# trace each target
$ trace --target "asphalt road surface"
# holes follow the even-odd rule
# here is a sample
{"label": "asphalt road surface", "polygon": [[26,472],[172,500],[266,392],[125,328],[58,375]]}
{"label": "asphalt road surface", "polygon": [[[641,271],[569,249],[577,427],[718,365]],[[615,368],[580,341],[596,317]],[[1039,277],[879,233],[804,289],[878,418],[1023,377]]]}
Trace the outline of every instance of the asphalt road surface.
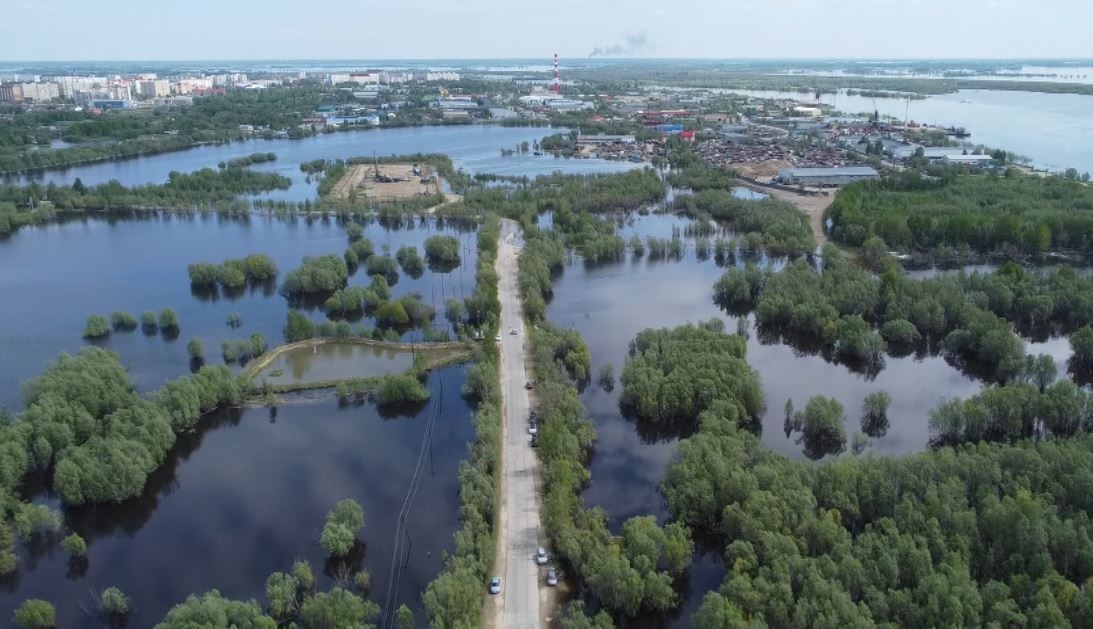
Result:
{"label": "asphalt road surface", "polygon": [[545,546],[545,537],[540,526],[541,499],[539,462],[530,444],[527,421],[530,408],[529,393],[524,386],[530,378],[526,363],[525,346],[527,339],[517,281],[518,250],[522,247],[522,235],[516,223],[507,220],[502,222],[502,233],[497,266],[500,278],[499,286],[501,306],[501,373],[505,428],[502,490],[505,504],[502,519],[505,561],[503,580],[501,628],[510,629],[537,629],[545,624],[542,619],[540,606],[541,570],[533,558],[539,546]]}

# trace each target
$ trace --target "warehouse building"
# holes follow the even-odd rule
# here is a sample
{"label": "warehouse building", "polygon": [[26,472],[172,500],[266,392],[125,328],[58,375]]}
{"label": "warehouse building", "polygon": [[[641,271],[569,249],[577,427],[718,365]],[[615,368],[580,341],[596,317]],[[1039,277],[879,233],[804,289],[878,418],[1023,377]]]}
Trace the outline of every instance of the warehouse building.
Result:
{"label": "warehouse building", "polygon": [[798,185],[820,187],[839,186],[862,180],[879,179],[879,173],[871,167],[848,167],[828,168],[816,167],[814,168],[792,168],[780,170],[775,180],[780,183],[788,185]]}

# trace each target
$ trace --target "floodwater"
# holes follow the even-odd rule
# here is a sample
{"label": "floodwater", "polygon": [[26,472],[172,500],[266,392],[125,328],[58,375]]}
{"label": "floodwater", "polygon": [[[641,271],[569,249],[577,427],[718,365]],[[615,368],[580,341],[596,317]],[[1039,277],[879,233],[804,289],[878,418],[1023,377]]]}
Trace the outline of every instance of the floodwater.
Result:
{"label": "floodwater", "polygon": [[[180,437],[164,465],[152,474],[143,496],[117,504],[64,510],[66,528],[80,534],[88,544],[86,563],[72,565],[55,540],[38,540],[22,550],[21,569],[17,576],[0,579],[0,618],[11,619],[15,607],[26,598],[44,598],[56,606],[58,627],[98,626],[80,607],[90,608],[91,594],[115,585],[133,599],[129,627],[150,627],[187,596],[216,588],[226,597],[264,602],[264,583],[270,572],[289,571],[295,559],[309,560],[321,590],[328,590],[346,567],[368,570],[372,575],[370,599],[382,607],[391,584],[392,611],[405,602],[422,619],[420,594],[442,567],[442,553],[454,550],[453,535],[458,526],[458,466],[474,436],[470,408],[459,394],[466,368],[449,366],[430,375],[430,385],[436,391],[428,404],[396,413],[379,413],[372,405],[339,405],[332,395],[291,396],[276,412],[254,407],[217,412],[204,420],[198,432]],[[340,499],[353,498],[363,507],[365,523],[359,546],[348,562],[328,561],[317,541],[326,514]],[[406,521],[405,536],[396,535],[397,518],[408,492],[420,448],[426,439],[431,445],[416,496]],[[391,566],[396,537],[403,538],[405,554]],[[42,491],[35,500],[57,506],[56,497]],[[431,439],[426,430],[433,416]]]}
{"label": "floodwater", "polygon": [[[944,399],[973,396],[983,388],[981,383],[937,356],[886,357],[885,367],[875,377],[853,371],[818,354],[774,339],[759,339],[753,316],[747,316],[747,362],[757,371],[768,405],[761,420],[763,445],[792,458],[804,459],[801,445],[783,431],[785,401],[791,398],[798,409],[812,396],[823,395],[837,399],[847,412],[844,426],[848,436],[860,430],[860,407],[867,394],[883,389],[893,398],[889,411],[890,427],[884,436],[871,440],[866,452],[884,455],[900,455],[926,449],[928,438],[928,413]],[[591,265],[574,256],[556,281],[547,317],[554,325],[578,330],[591,350],[593,375],[605,364],[612,364],[617,381],[628,358],[629,343],[644,328],[674,327],[715,318],[724,321],[726,332],[736,332],[738,323],[712,302],[713,284],[724,272],[712,259],[698,260],[692,240],[680,261],[628,257],[624,261]],[[603,507],[614,532],[630,517],[653,514],[663,523],[671,516],[658,489],[680,441],[695,429],[668,429],[623,417],[618,406],[621,382],[609,393],[592,382],[580,395],[599,435],[590,466],[592,483],[582,495],[587,507]],[[705,592],[718,589],[725,571],[717,550],[696,553],[696,563],[681,589],[683,611],[664,616],[644,616],[636,626],[687,627]],[[656,214],[622,221],[618,232],[626,241],[632,236],[668,238],[674,228],[682,230],[688,221],[673,216]],[[1066,339],[1057,338],[1041,343],[1025,343],[1029,353],[1051,353],[1063,378],[1069,349]],[[780,269],[785,260],[758,258],[757,263]]]}
{"label": "floodwater", "polygon": [[[220,364],[222,341],[244,339],[259,331],[271,347],[280,344],[289,304],[273,285],[245,289],[235,294],[191,290],[186,266],[203,260],[216,263],[254,253],[266,253],[277,263],[280,281],[308,255],[342,254],[348,246],[344,226],[335,220],[254,216],[239,218],[169,214],[143,214],[129,219],[83,219],[23,229],[0,243],[0,294],[5,295],[5,306],[0,309],[0,355],[4,356],[0,377],[0,406],[21,407],[20,383],[37,375],[60,352],[76,353],[85,343],[81,336],[87,315],[123,310],[138,318],[142,311],[171,307],[179,314],[180,332],[177,338],[145,335],[140,329],[130,332],[113,332],[106,340],[94,342],[119,354],[139,389],[146,391],[159,387],[165,381],[190,373],[186,342],[193,336],[203,339],[207,363]],[[462,299],[472,293],[477,256],[475,226],[461,221],[431,219],[424,222],[414,220],[395,228],[372,223],[366,226],[365,237],[371,239],[378,255],[386,244],[393,255],[402,244],[420,247],[426,238],[442,232],[460,239],[462,264],[447,274],[427,271],[416,280],[403,273],[392,289],[393,298],[416,292],[437,310],[436,328],[447,328],[443,305],[448,298]],[[370,279],[361,268],[349,279],[350,285],[369,285]],[[243,326],[234,330],[225,324],[230,313],[242,314]],[[316,308],[306,311],[316,323],[326,319],[321,310]],[[421,339],[421,330],[409,330],[402,340]],[[372,327],[374,321],[366,318],[359,322]]]}
{"label": "floodwater", "polygon": [[549,135],[569,131],[544,127],[505,127],[493,125],[462,125],[457,126],[413,127],[340,132],[299,139],[253,139],[225,144],[205,146],[135,159],[96,163],[63,169],[56,169],[8,177],[3,181],[25,184],[35,181],[69,185],[78,177],[86,185],[96,185],[115,179],[127,186],[166,182],[170,171],[190,172],[259,152],[274,152],[277,160],[251,166],[255,171],[276,172],[292,179],[293,183],[288,190],[265,193],[260,198],[293,201],[315,199],[319,178],[310,178],[299,170],[300,164],[311,160],[426,153],[446,153],[456,166],[469,172],[532,177],[554,173],[579,174],[621,172],[644,166],[627,162],[596,159],[565,159],[527,154],[501,156],[501,148],[513,149],[522,142],[532,143]]}
{"label": "floodwater", "polygon": [[[884,116],[934,125],[964,127],[971,133],[970,143],[1003,149],[1028,158],[1035,167],[1053,171],[1075,168],[1080,172],[1093,172],[1093,96],[1016,91],[962,90],[955,93],[932,96],[919,100],[851,96],[844,93],[822,95],[821,101],[847,113],[878,112]],[[813,98],[812,94],[793,92],[730,90],[734,92],[762,98],[787,98],[800,100]]]}
{"label": "floodwater", "polygon": [[429,361],[445,359],[453,354],[452,349],[421,348],[406,344],[399,348],[346,342],[297,347],[282,353],[256,375],[255,382],[267,382],[273,385],[295,384],[304,385],[350,378],[368,378],[407,372],[413,364],[415,354],[423,354]]}

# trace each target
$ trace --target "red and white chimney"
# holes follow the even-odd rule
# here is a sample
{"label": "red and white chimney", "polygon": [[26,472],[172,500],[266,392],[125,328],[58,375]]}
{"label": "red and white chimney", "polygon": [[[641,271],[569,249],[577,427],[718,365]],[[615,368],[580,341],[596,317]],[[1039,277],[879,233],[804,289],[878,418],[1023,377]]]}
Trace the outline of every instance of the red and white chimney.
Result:
{"label": "red and white chimney", "polygon": [[557,97],[560,93],[558,54],[556,52],[554,55],[554,92]]}

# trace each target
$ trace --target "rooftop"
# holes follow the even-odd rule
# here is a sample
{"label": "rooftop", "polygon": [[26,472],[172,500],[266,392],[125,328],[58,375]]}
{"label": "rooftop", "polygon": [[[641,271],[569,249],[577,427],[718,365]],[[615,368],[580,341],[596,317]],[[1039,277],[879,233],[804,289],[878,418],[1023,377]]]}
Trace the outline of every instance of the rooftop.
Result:
{"label": "rooftop", "polygon": [[781,172],[797,177],[834,176],[877,176],[878,172],[871,167],[864,167],[851,166],[847,167],[819,167],[791,168],[785,169]]}

